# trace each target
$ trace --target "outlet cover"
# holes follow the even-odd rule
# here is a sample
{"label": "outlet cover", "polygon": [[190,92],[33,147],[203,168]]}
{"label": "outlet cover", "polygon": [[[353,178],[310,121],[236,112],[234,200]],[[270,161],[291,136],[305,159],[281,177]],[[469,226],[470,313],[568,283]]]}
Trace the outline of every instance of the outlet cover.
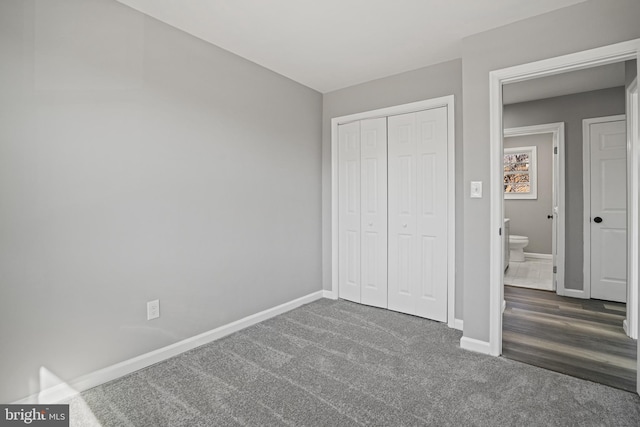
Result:
{"label": "outlet cover", "polygon": [[159,300],[155,300],[147,302],[147,320],[151,320],[160,317],[159,302]]}

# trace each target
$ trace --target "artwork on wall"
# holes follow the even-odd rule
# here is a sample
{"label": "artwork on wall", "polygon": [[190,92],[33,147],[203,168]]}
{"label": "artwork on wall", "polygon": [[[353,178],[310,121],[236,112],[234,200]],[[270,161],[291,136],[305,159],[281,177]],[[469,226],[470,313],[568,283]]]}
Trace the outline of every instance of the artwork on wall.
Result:
{"label": "artwork on wall", "polygon": [[504,194],[505,199],[537,199],[537,187],[536,146],[523,147],[504,148],[504,178],[503,182]]}

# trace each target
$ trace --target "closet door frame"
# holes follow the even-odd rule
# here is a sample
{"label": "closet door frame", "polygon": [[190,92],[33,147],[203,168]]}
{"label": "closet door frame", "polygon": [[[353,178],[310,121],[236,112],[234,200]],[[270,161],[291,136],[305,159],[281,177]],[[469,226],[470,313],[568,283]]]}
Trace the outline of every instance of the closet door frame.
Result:
{"label": "closet door frame", "polygon": [[455,310],[455,176],[455,150],[454,95],[442,97],[374,110],[333,118],[331,122],[331,128],[332,184],[331,188],[332,210],[332,244],[331,248],[332,270],[331,288],[328,293],[329,298],[338,299],[339,267],[339,237],[338,232],[339,228],[338,195],[338,126],[355,121],[411,113],[434,108],[446,107],[447,111],[447,207],[448,211],[447,226],[448,245],[447,264],[447,323],[449,327],[461,329],[459,320],[456,321]]}

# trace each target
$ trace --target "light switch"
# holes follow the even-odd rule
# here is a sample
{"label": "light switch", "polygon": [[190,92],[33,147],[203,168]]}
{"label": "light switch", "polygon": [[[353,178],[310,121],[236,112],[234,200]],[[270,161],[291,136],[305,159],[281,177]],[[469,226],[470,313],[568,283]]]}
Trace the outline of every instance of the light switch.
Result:
{"label": "light switch", "polygon": [[471,182],[470,191],[470,197],[473,198],[482,198],[482,182],[480,181],[473,181]]}

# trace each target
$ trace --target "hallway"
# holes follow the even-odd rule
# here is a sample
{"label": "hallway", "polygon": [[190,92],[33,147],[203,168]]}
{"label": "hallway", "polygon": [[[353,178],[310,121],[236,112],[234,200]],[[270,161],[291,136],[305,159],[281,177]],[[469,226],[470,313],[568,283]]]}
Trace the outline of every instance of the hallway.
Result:
{"label": "hallway", "polygon": [[506,306],[503,316],[503,357],[511,359],[600,383],[632,392],[636,391],[636,341],[626,336],[622,327],[626,312],[625,304],[596,300],[584,300],[559,296],[552,292],[505,286],[504,295]]}

